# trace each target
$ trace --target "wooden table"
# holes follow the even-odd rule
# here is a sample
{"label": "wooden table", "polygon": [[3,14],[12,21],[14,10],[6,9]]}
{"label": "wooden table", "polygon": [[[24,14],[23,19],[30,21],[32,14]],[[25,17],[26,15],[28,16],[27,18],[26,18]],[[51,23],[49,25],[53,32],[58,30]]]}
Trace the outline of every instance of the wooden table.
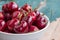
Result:
{"label": "wooden table", "polygon": [[60,40],[60,18],[57,19],[57,20],[50,23],[50,25],[47,30],[45,30],[44,36],[39,40]]}

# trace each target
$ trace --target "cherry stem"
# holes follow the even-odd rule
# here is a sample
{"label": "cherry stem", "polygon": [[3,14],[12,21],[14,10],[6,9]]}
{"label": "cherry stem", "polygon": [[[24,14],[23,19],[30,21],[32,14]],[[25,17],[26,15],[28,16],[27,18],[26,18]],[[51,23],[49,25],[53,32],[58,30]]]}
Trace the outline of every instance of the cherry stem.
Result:
{"label": "cherry stem", "polygon": [[46,0],[42,1],[41,1],[39,5],[33,10],[35,10],[39,11],[40,10],[44,7],[46,6]]}

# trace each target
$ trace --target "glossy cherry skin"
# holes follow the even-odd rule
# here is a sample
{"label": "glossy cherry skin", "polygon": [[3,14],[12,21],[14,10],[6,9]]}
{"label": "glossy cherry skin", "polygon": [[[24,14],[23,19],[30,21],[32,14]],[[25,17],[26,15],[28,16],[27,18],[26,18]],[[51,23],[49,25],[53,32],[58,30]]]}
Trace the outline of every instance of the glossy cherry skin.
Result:
{"label": "glossy cherry skin", "polygon": [[36,16],[35,12],[29,12],[31,13],[27,13],[29,14],[21,20],[23,20],[27,22],[29,26],[36,20]]}
{"label": "glossy cherry skin", "polygon": [[37,18],[36,23],[36,24],[39,29],[43,29],[47,24],[47,19],[43,16],[41,16]]}
{"label": "glossy cherry skin", "polygon": [[17,10],[21,12],[19,13],[21,13],[25,16],[27,16],[29,12],[27,12],[21,8],[20,8]]}
{"label": "glossy cherry skin", "polygon": [[2,10],[6,13],[11,13],[18,10],[18,5],[14,2],[10,2],[6,4],[5,3],[2,7]]}
{"label": "glossy cherry skin", "polygon": [[20,20],[22,20],[22,19],[24,16],[24,14],[19,11],[15,11],[14,13],[13,11],[12,18],[16,18]]}
{"label": "glossy cherry skin", "polygon": [[6,28],[5,23],[5,21],[4,20],[0,20],[0,31],[2,31]]}
{"label": "glossy cherry skin", "polygon": [[41,15],[39,11],[35,10],[34,11],[37,17]]}
{"label": "glossy cherry skin", "polygon": [[32,20],[36,20],[36,16],[35,12],[31,11],[33,12],[29,12],[28,15],[29,16],[30,16],[34,19]]}
{"label": "glossy cherry skin", "polygon": [[10,20],[8,24],[8,28],[10,31],[14,31],[14,27],[20,23],[20,21],[19,20],[15,18],[15,19]]}
{"label": "glossy cherry skin", "polygon": [[36,27],[38,26],[31,25],[29,29],[29,32],[34,32],[40,30]]}
{"label": "glossy cherry skin", "polygon": [[28,26],[27,22],[23,21],[20,22],[22,23],[18,26],[15,26],[14,31],[17,33],[27,33],[28,31]]}
{"label": "glossy cherry skin", "polygon": [[17,11],[18,9],[18,5],[14,2],[9,2],[8,5],[8,10],[11,12]]}
{"label": "glossy cherry skin", "polygon": [[14,33],[8,29],[8,25],[10,21],[10,20],[6,22],[5,21],[5,26],[4,30],[1,31],[3,32],[10,33]]}
{"label": "glossy cherry skin", "polygon": [[33,21],[34,21],[32,17],[31,16],[27,16],[22,19],[22,20],[27,22],[28,24],[28,26],[32,25]]}
{"label": "glossy cherry skin", "polygon": [[7,13],[8,12],[9,12],[8,8],[8,4],[4,4],[2,7],[3,12]]}
{"label": "glossy cherry skin", "polygon": [[0,20],[3,19],[4,19],[4,17],[3,12],[0,12]]}
{"label": "glossy cherry skin", "polygon": [[22,9],[28,12],[32,10],[32,7],[26,3],[23,7],[22,5]]}

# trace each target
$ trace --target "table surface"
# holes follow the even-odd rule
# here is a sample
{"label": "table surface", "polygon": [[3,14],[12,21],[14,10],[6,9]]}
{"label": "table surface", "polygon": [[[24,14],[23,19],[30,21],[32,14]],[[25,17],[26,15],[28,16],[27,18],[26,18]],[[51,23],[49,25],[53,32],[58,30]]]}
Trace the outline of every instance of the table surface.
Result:
{"label": "table surface", "polygon": [[[55,21],[51,22],[50,26],[48,28],[43,35],[45,35],[40,39],[43,40],[60,40],[60,18],[59,18]],[[48,32],[48,30],[49,30],[49,31]]]}

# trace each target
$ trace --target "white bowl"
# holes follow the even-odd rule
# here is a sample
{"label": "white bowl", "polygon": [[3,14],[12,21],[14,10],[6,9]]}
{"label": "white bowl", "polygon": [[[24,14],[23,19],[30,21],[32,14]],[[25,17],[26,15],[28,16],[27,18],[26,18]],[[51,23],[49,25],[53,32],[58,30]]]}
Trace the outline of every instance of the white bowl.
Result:
{"label": "white bowl", "polygon": [[18,34],[14,34],[2,32],[0,30],[0,40],[39,40],[37,39],[43,36],[44,29],[45,30],[46,30],[50,23],[49,18],[45,15],[44,15],[48,21],[47,25],[46,26],[46,27],[41,30],[34,32],[30,33]]}

